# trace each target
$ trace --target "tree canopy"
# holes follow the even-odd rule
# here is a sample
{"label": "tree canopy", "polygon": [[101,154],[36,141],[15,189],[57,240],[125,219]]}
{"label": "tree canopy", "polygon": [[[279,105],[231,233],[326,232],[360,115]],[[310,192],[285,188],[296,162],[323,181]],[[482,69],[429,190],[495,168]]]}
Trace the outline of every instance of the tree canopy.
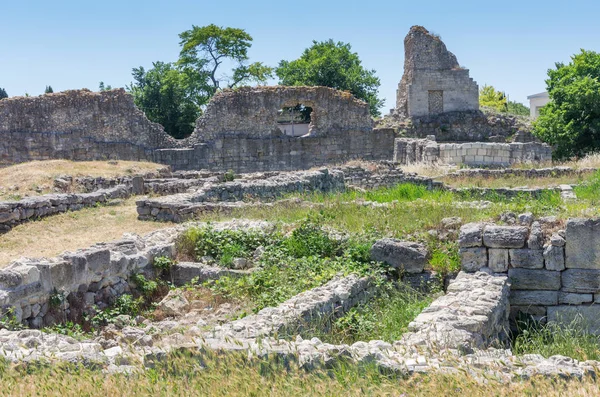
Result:
{"label": "tree canopy", "polygon": [[499,112],[525,116],[530,115],[529,108],[521,103],[513,101],[509,101],[504,93],[496,90],[493,86],[485,84],[480,88],[479,95],[479,100],[480,106],[491,108]]}
{"label": "tree canopy", "polygon": [[384,101],[378,98],[378,91],[380,84],[380,80],[375,74],[375,70],[368,70],[364,68],[357,53],[351,51],[351,45],[343,42],[335,42],[331,40],[320,42],[314,41],[311,47],[307,48],[297,60],[290,61],[282,60],[276,69],[276,73],[279,79],[279,84],[293,86],[305,85],[312,86],[325,86],[350,92],[357,98],[363,100],[369,104],[371,115],[375,117],[381,115],[379,110],[383,105]]}
{"label": "tree canopy", "polygon": [[8,95],[5,89],[1,87],[0,88],[0,100],[6,98],[8,98]]}
{"label": "tree canopy", "polygon": [[47,86],[46,87],[44,93],[47,94],[52,93],[54,92],[51,86],[49,85]]}
{"label": "tree canopy", "polygon": [[112,86],[110,85],[104,85],[106,84],[102,81],[100,81],[99,84],[99,92],[107,91],[112,90]]}
{"label": "tree canopy", "polygon": [[[248,50],[251,46],[252,37],[242,29],[228,27],[224,28],[213,24],[203,27],[194,26],[189,30],[183,32],[179,35],[180,39],[181,50],[178,65],[185,69],[193,69],[204,83],[202,88],[211,96],[221,87],[222,82],[228,88],[252,82],[265,83],[272,75],[272,69],[260,62],[249,64]],[[224,63],[233,64],[230,74],[226,75],[220,73]]]}
{"label": "tree canopy", "polygon": [[187,137],[193,132],[196,118],[200,115],[200,105],[205,102],[206,96],[198,95],[196,87],[197,81],[189,72],[179,70],[176,66],[170,63],[154,62],[152,69],[146,70],[142,67],[132,69],[135,82],[127,88],[131,93],[137,106],[144,111],[149,119],[162,125],[167,133],[178,139]]}
{"label": "tree canopy", "polygon": [[581,52],[572,56],[569,64],[555,63],[555,69],[548,69],[547,90],[551,101],[540,110],[540,115],[535,124],[534,134],[544,141],[556,147],[553,153],[555,158],[565,158],[584,155],[588,153],[600,150],[600,86],[600,54],[582,49]]}

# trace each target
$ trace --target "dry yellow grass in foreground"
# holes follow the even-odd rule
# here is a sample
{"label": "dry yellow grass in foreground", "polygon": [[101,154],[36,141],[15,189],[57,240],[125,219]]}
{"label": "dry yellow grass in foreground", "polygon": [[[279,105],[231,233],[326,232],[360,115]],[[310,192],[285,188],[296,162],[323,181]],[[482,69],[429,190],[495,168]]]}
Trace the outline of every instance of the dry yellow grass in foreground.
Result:
{"label": "dry yellow grass in foreground", "polygon": [[4,267],[11,261],[21,256],[34,257],[53,257],[66,250],[73,250],[86,247],[98,242],[103,242],[119,239],[126,232],[136,233],[142,235],[158,229],[170,226],[170,224],[144,221],[138,221],[134,197],[117,205],[112,205],[83,209],[79,211],[66,213],[48,217],[17,226],[7,233],[0,235],[0,267]]}
{"label": "dry yellow grass in foreground", "polygon": [[[0,169],[0,199],[15,199],[29,195],[37,195],[47,193],[52,191],[54,179],[61,175],[103,177],[112,177],[145,173],[153,171],[166,166],[148,162],[122,161],[101,161],[77,162],[66,160],[49,160],[47,161],[36,161],[13,165]],[[18,186],[18,190],[13,189]]]}

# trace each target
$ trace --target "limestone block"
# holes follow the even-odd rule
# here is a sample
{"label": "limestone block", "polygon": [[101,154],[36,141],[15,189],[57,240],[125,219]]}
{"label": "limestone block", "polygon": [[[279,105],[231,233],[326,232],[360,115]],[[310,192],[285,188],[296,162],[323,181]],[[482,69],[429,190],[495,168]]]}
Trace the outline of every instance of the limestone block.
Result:
{"label": "limestone block", "polygon": [[487,266],[487,251],[485,247],[476,247],[472,248],[460,248],[459,253],[461,260],[461,268],[466,272],[473,272],[477,271],[482,268]]}
{"label": "limestone block", "polygon": [[581,294],[564,292],[560,291],[558,295],[558,303],[561,304],[579,305],[585,303],[591,303],[593,300],[593,294]]}
{"label": "limestone block", "polygon": [[525,240],[527,236],[528,230],[526,227],[520,226],[506,226],[488,225],[484,228],[483,235],[483,241],[485,246],[493,248],[522,248],[525,244]]}
{"label": "limestone block", "polygon": [[512,268],[507,272],[512,283],[510,287],[514,290],[559,290],[561,286],[561,273],[552,271],[532,269]]}
{"label": "limestone block", "polygon": [[568,220],[566,229],[565,264],[565,268],[592,269],[600,269],[600,219],[589,219],[576,218]]}
{"label": "limestone block", "polygon": [[573,306],[562,305],[560,306],[550,306],[547,310],[548,321],[557,323],[561,325],[568,326],[574,321],[577,321],[589,332],[596,335],[600,335],[600,305],[582,306],[583,305]]}
{"label": "limestone block", "polygon": [[489,248],[488,251],[488,266],[492,271],[497,272],[507,272],[509,265],[509,249],[493,248]]}
{"label": "limestone block", "polygon": [[533,320],[542,322],[546,322],[547,310],[547,306],[539,306],[525,305],[521,306],[515,305],[511,303],[510,308],[510,320],[513,322],[523,318],[519,318],[524,314],[530,316]]}
{"label": "limestone block", "polygon": [[516,268],[537,269],[542,269],[544,266],[544,262],[543,251],[540,249],[510,249],[510,262],[511,266]]}
{"label": "limestone block", "polygon": [[541,250],[544,244],[544,240],[541,225],[539,222],[533,222],[531,225],[529,235],[527,242],[528,247],[533,250]]}
{"label": "limestone block", "polygon": [[600,292],[600,270],[590,269],[568,269],[562,272],[562,281],[563,291],[567,292],[582,293],[593,293]]}
{"label": "limestone block", "polygon": [[565,269],[564,247],[560,246],[552,245],[548,245],[544,250],[544,256],[545,268],[548,270],[561,271]]}
{"label": "limestone block", "polygon": [[418,243],[401,241],[396,239],[385,238],[377,241],[371,248],[371,256],[372,260],[386,263],[395,268],[403,270],[409,273],[421,273],[428,261],[429,254],[427,248],[422,244]]}
{"label": "limestone block", "polygon": [[558,304],[559,296],[558,291],[518,290],[512,290],[509,297],[511,305],[535,305],[550,306]]}
{"label": "limestone block", "polygon": [[471,247],[478,247],[482,245],[482,240],[484,224],[482,223],[467,223],[460,228],[459,237],[459,246],[464,248]]}

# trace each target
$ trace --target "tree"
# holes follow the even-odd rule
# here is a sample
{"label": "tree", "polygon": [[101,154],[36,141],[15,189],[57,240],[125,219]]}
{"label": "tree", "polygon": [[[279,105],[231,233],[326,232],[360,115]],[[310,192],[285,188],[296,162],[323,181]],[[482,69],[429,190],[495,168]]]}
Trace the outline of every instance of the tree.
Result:
{"label": "tree", "polygon": [[112,86],[110,85],[104,85],[106,84],[102,81],[100,81],[99,84],[99,92],[109,91],[112,90]]}
{"label": "tree", "polygon": [[526,106],[521,103],[513,101],[508,101],[507,104],[507,111],[508,113],[522,116],[528,116],[530,115],[530,111],[529,107]]}
{"label": "tree", "polygon": [[[203,83],[202,89],[207,92],[210,98],[221,87],[222,82],[229,88],[251,82],[264,83],[272,76],[272,68],[266,66],[259,62],[248,64],[248,50],[251,46],[252,37],[242,29],[220,27],[213,24],[203,27],[193,26],[191,30],[184,31],[179,35],[181,48],[180,57],[178,64],[185,70],[193,70]],[[230,75],[220,75],[220,68],[225,63],[234,63]]]}
{"label": "tree", "polygon": [[572,56],[570,64],[556,63],[554,69],[549,69],[546,84],[550,99],[549,103],[540,110],[540,115],[534,126],[534,134],[542,140],[554,146],[553,156],[558,159],[584,155],[588,153],[600,150],[600,85],[600,54],[582,49],[581,52]]}
{"label": "tree", "polygon": [[186,71],[182,71],[170,63],[154,62],[152,68],[146,71],[143,67],[133,69],[134,82],[126,88],[133,96],[136,104],[146,115],[150,120],[161,124],[169,134],[176,138],[185,138],[193,132],[196,120],[200,114],[200,106],[206,102],[207,95],[197,88],[198,82],[197,76]]}
{"label": "tree", "polygon": [[314,41],[311,47],[307,48],[297,60],[290,61],[282,60],[276,69],[276,73],[279,78],[279,84],[293,86],[305,85],[312,86],[325,86],[350,92],[357,98],[368,103],[371,115],[375,117],[381,115],[379,110],[385,101],[378,99],[378,89],[380,85],[380,80],[375,74],[375,70],[368,70],[363,67],[357,53],[351,52],[351,45],[343,42],[335,42],[331,40],[320,42]]}
{"label": "tree", "polygon": [[45,92],[43,93],[47,94],[52,93],[54,92],[51,86],[48,85],[47,87],[46,85]]}
{"label": "tree", "polygon": [[8,98],[8,95],[5,89],[0,87],[0,100],[6,98]]}
{"label": "tree", "polygon": [[492,108],[499,112],[507,112],[507,101],[505,96],[503,92],[498,91],[492,86],[485,84],[480,89],[479,96],[479,100],[480,106]]}

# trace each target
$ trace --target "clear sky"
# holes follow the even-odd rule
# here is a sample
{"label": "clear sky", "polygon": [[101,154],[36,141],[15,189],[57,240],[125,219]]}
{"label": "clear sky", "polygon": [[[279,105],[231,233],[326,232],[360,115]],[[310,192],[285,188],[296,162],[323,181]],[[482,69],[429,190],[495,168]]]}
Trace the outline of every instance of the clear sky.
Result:
{"label": "clear sky", "polygon": [[99,80],[118,88],[131,82],[131,68],[139,66],[149,67],[153,61],[176,61],[179,51],[178,34],[194,25],[214,24],[245,29],[255,39],[250,52],[251,60],[274,66],[282,59],[293,60],[314,40],[332,39],[350,43],[367,68],[376,70],[381,80],[380,96],[386,99],[384,110],[395,106],[395,91],[403,70],[403,39],[412,25],[421,25],[438,34],[479,85],[490,84],[507,93],[511,99],[526,103],[526,96],[545,90],[546,71],[558,61],[565,62],[581,48],[600,51],[600,0],[462,1],[458,0],[394,1],[313,1],[294,2],[257,0],[193,1],[117,0],[0,0],[0,19],[3,33],[0,42],[0,84],[11,96],[42,93],[46,85],[51,85],[55,91],[83,88],[97,89]]}

